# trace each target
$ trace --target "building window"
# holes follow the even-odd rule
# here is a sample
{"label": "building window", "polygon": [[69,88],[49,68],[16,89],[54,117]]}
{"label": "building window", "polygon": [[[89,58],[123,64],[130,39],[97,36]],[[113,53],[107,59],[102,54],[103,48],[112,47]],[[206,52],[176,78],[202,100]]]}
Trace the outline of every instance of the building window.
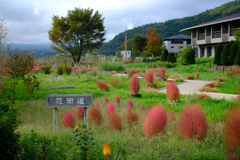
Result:
{"label": "building window", "polygon": [[128,52],[128,55],[130,55],[130,52]]}
{"label": "building window", "polygon": [[171,46],[171,48],[174,48],[174,46]]}

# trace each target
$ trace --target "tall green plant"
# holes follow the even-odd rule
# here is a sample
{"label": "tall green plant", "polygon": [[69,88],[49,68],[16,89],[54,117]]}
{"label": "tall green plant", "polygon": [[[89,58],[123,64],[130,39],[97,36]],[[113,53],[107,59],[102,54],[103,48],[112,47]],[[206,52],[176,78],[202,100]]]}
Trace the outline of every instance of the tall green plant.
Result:
{"label": "tall green plant", "polygon": [[229,55],[228,60],[229,64],[234,64],[236,57],[238,49],[238,45],[237,42],[234,42],[231,46],[229,53]]}
{"label": "tall green plant", "polygon": [[169,54],[168,52],[167,61],[167,62],[171,63],[169,62],[173,63],[176,63],[176,58],[174,53],[172,52],[170,52]]}
{"label": "tall green plant", "polygon": [[164,53],[162,54],[161,59],[163,61],[167,61],[168,54],[168,50],[166,49],[164,49]]}
{"label": "tall green plant", "polygon": [[218,65],[222,64],[220,62],[221,58],[222,50],[223,52],[222,44],[218,44],[216,50],[214,58],[214,64]]}
{"label": "tall green plant", "polygon": [[240,47],[239,47],[237,52],[236,59],[236,64],[240,65]]}
{"label": "tall green plant", "polygon": [[182,65],[183,63],[183,65],[190,64],[195,64],[195,51],[190,47],[186,47],[181,53],[180,60]]}
{"label": "tall green plant", "polygon": [[221,60],[220,60],[222,65],[228,65],[229,64],[228,59],[230,48],[231,47],[229,43],[227,44],[226,44],[224,48],[221,56]]}

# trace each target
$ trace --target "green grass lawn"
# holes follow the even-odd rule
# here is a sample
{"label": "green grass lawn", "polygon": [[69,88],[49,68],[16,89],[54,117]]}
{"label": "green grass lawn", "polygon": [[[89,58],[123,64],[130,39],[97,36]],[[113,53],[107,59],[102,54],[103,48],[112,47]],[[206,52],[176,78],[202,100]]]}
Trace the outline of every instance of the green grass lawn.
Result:
{"label": "green grass lawn", "polygon": [[[98,126],[89,123],[89,127],[95,142],[95,149],[99,159],[104,159],[102,153],[102,149],[105,143],[110,143],[113,159],[226,159],[226,150],[224,136],[224,121],[226,112],[232,107],[238,106],[237,100],[219,100],[213,99],[201,100],[197,99],[197,95],[180,95],[180,101],[176,104],[172,104],[168,102],[165,93],[147,92],[146,89],[147,81],[139,79],[141,99],[134,97],[130,94],[129,87],[130,78],[126,77],[122,78],[123,83],[117,88],[112,87],[110,83],[112,76],[107,76],[102,73],[95,76],[87,74],[80,74],[80,78],[72,73],[71,75],[63,75],[56,78],[54,74],[46,75],[39,73],[34,75],[36,75],[41,82],[38,90],[35,90],[33,94],[27,94],[27,90],[23,84],[19,82],[16,89],[15,101],[15,105],[18,109],[18,117],[19,125],[17,131],[21,136],[21,140],[30,137],[31,129],[33,129],[37,134],[36,138],[39,143],[38,147],[49,141],[49,145],[67,155],[67,159],[71,159],[71,155],[75,154],[79,148],[75,145],[73,129],[64,129],[62,121],[65,111],[71,111],[76,116],[76,108],[70,108],[58,109],[58,132],[54,135],[53,128],[53,110],[46,107],[46,96],[49,94],[81,94],[85,93],[94,95],[94,103],[99,103],[103,117],[103,122]],[[188,140],[180,140],[178,133],[178,118],[184,108],[188,105],[192,105],[197,104],[202,106],[207,118],[209,126],[208,134],[204,141]],[[142,127],[146,113],[141,111],[141,106],[145,106],[146,110],[156,105],[163,106],[167,111],[174,110],[176,117],[176,121],[168,121],[166,127],[162,133],[152,138],[148,138],[143,134]],[[210,71],[200,63],[200,65],[180,66],[173,68],[166,68],[166,77],[175,74],[181,74],[185,79],[189,76],[196,76],[196,71],[200,70],[200,75],[199,80],[212,80],[212,78],[222,76],[228,79],[222,86],[218,87],[220,93],[238,94],[236,91],[239,85],[239,80],[230,78],[224,73],[217,73]],[[118,132],[109,130],[109,121],[106,112],[108,105],[104,100],[107,96],[110,102],[114,104],[117,113],[122,117],[123,127],[122,131]],[[127,123],[127,109],[129,100],[133,101],[133,110],[138,114],[140,121],[136,126],[130,127]],[[150,70],[145,63],[124,64],[127,69],[134,68],[141,70],[143,69]],[[109,92],[98,89],[96,82],[99,80],[105,82],[110,88]],[[2,101],[7,99],[6,95],[12,90],[11,81],[7,81],[5,91],[1,96]],[[47,89],[50,87],[65,87],[73,85],[74,89]],[[114,103],[116,96],[120,96],[120,106]],[[159,81],[153,81],[161,83],[163,88],[165,82]],[[80,126],[81,122],[77,121],[76,125]]]}

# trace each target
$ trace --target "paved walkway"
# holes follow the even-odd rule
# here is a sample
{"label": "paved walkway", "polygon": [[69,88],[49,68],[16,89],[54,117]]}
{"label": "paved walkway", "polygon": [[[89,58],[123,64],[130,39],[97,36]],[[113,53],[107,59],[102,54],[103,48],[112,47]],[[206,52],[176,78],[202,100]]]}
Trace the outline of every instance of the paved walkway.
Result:
{"label": "paved walkway", "polygon": [[[210,81],[193,80],[185,80],[185,81],[179,84],[178,85],[179,90],[181,94],[186,94],[184,95],[191,94],[195,94],[193,93],[197,94],[204,93],[208,95],[213,98],[220,99],[234,99],[238,97],[238,95],[226,94],[217,93],[207,92],[199,92],[198,90],[204,86],[206,84],[212,82]],[[166,88],[163,88],[158,90],[159,93],[166,93]]]}

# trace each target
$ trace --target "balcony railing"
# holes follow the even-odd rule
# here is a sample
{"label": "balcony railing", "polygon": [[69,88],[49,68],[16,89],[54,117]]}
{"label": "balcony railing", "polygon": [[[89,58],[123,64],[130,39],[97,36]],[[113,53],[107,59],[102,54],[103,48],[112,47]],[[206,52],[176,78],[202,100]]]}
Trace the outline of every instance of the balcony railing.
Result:
{"label": "balcony railing", "polygon": [[205,40],[205,34],[199,34],[198,36],[198,40]]}
{"label": "balcony railing", "polygon": [[221,38],[221,31],[217,32],[216,32],[212,34],[212,38]]}

